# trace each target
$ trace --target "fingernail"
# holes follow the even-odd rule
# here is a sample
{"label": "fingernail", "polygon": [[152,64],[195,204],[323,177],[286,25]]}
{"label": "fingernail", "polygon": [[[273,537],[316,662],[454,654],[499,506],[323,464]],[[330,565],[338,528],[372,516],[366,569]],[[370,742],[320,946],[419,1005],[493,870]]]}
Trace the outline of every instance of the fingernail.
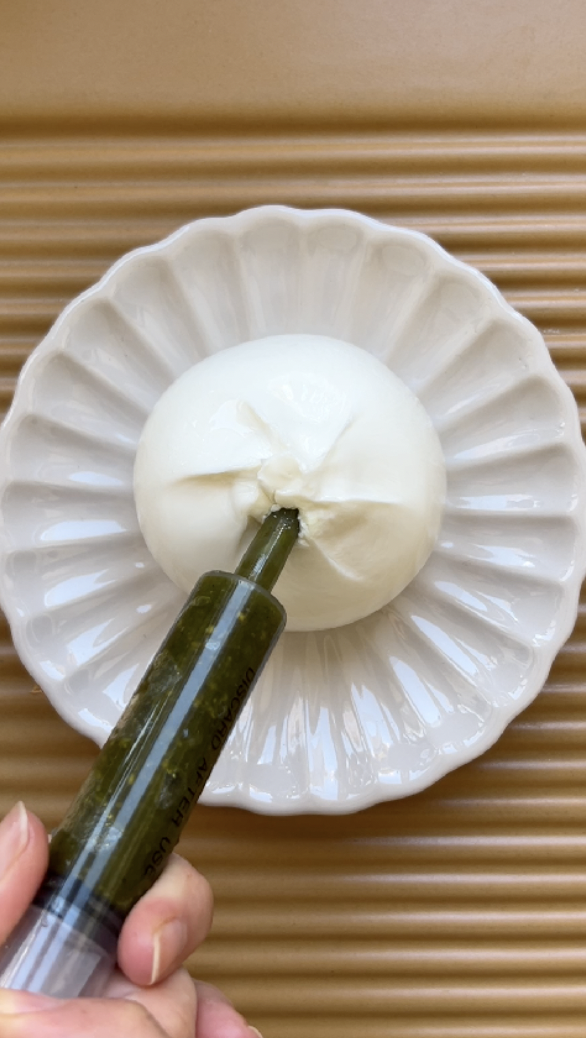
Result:
{"label": "fingernail", "polygon": [[29,824],[27,812],[24,805],[20,800],[11,810],[0,823],[0,879],[7,872],[24,851],[29,839]]}
{"label": "fingernail", "polygon": [[58,1006],[60,1001],[47,996],[34,994],[22,991],[2,990],[0,993],[0,1015],[12,1015],[25,1014],[33,1012],[37,1012]]}
{"label": "fingernail", "polygon": [[173,965],[181,961],[183,952],[187,943],[187,928],[185,922],[180,919],[173,919],[162,925],[153,936],[153,958],[151,978],[150,984],[156,983],[164,973]]}
{"label": "fingernail", "polygon": [[255,1036],[255,1038],[262,1038],[260,1031],[256,1028],[252,1026],[249,1026],[249,1030],[251,1035]]}

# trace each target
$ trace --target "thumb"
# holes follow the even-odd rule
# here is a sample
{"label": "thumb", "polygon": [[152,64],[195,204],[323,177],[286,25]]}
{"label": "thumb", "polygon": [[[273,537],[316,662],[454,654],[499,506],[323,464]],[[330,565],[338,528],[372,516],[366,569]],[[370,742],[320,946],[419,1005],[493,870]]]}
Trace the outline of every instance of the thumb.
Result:
{"label": "thumb", "polygon": [[145,1007],[134,1001],[82,999],[66,1001],[18,991],[0,990],[0,1035],[4,1038],[78,1038],[82,1035],[86,1038],[110,1038],[114,1035],[126,1038],[164,1038],[164,1034]]}
{"label": "thumb", "polygon": [[47,868],[48,856],[48,840],[42,823],[19,801],[0,823],[0,945],[5,941],[23,914],[36,891]]}
{"label": "thumb", "polygon": [[259,1031],[248,1024],[232,1005],[223,993],[213,986],[204,982],[196,981],[197,999],[197,1023],[196,1038],[242,1038],[262,1038]]}

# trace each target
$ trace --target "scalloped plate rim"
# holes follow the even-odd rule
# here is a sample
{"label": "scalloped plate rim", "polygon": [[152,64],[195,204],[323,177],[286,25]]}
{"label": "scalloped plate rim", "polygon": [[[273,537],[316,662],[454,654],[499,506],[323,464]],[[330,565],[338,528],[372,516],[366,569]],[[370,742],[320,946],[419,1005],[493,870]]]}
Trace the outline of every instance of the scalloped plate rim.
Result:
{"label": "scalloped plate rim", "polygon": [[[574,460],[582,452],[581,491],[586,487],[585,452],[575,400],[554,364],[541,334],[536,327],[510,305],[491,281],[479,271],[454,257],[435,241],[420,231],[385,223],[351,210],[336,208],[300,209],[279,205],[267,205],[244,210],[234,215],[201,218],[182,226],[160,241],[132,250],[120,257],[95,284],[72,300],[64,309],[24,365],[19,375],[12,403],[0,430],[0,447],[5,449],[14,428],[27,413],[26,385],[44,359],[62,352],[54,341],[73,313],[88,302],[102,295],[119,273],[142,257],[172,252],[175,245],[191,235],[231,225],[239,230],[267,218],[278,218],[308,224],[318,219],[347,222],[370,228],[380,237],[416,239],[450,268],[476,283],[480,281],[507,320],[521,325],[530,337],[539,363],[539,375],[554,387],[562,403]],[[310,791],[295,799],[268,802],[255,799],[237,787],[225,795],[204,791],[201,802],[209,805],[243,808],[261,814],[282,816],[305,813],[322,814],[346,814],[423,791],[454,770],[475,759],[494,745],[510,722],[536,698],[546,679],[557,654],[572,632],[575,622],[582,582],[586,574],[586,520],[576,511],[568,514],[576,530],[576,558],[571,576],[556,582],[564,594],[556,618],[556,631],[550,642],[533,647],[535,655],[529,676],[532,692],[502,706],[475,742],[451,755],[439,753],[427,770],[407,784],[388,786],[375,782],[349,799],[339,800],[321,798]],[[73,728],[95,741],[95,731],[90,732],[67,698],[47,681],[47,675],[30,655],[22,626],[12,608],[4,563],[6,546],[5,535],[0,527],[0,604],[7,618],[18,654],[33,677],[44,690],[55,709]],[[9,482],[6,467],[0,477],[0,498]]]}

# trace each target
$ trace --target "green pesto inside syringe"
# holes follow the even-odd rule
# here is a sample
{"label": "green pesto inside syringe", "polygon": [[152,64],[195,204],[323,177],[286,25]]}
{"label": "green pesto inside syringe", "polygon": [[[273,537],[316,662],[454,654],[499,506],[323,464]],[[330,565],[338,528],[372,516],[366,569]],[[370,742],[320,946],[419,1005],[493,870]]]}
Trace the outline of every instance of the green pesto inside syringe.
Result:
{"label": "green pesto inside syringe", "polygon": [[298,536],[298,516],[295,510],[282,510],[267,517],[234,575],[214,571],[202,577],[142,679],[133,699],[99,755],[88,778],[51,843],[48,879],[39,894],[38,903],[46,907],[52,897],[62,904],[85,902],[84,909],[95,915],[110,911],[122,919],[162,871],[258,676],[285,624],[285,610],[270,593]]}

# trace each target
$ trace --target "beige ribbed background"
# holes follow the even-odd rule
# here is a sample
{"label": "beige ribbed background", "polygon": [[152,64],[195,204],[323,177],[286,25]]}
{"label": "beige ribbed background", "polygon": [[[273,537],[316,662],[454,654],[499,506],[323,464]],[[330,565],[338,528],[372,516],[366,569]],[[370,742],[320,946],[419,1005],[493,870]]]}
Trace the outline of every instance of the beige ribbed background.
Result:
{"label": "beige ribbed background", "polygon": [[[157,240],[190,219],[274,201],[306,207],[345,206],[431,234],[455,255],[482,269],[541,330],[582,411],[586,404],[586,9],[582,2],[427,0],[213,0],[125,1],[23,0],[3,6],[0,40],[0,404],[8,407],[18,370],[65,304],[128,249]],[[190,963],[194,973],[221,986],[267,1038],[586,1038],[586,614],[582,608],[575,633],[558,659],[545,690],[486,756],[443,780],[425,794],[347,817],[264,818],[233,810],[196,808],[182,851],[210,877],[218,904],[212,938]],[[61,722],[18,663],[4,625],[0,645],[0,812],[22,795],[51,827],[57,823],[92,762],[95,749]]]}

